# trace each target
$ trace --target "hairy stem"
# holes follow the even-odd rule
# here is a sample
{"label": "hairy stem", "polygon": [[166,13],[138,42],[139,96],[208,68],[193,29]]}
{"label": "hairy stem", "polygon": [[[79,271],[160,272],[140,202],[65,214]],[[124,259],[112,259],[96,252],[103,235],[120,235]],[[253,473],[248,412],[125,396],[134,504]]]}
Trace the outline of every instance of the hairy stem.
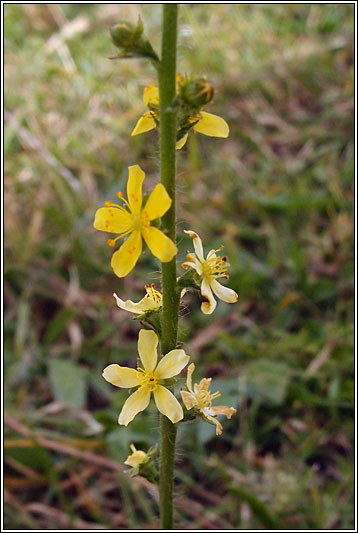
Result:
{"label": "hairy stem", "polygon": [[[175,190],[176,164],[176,112],[169,109],[175,98],[176,92],[176,56],[177,34],[177,20],[178,4],[163,4],[162,38],[162,54],[159,68],[160,130],[160,158],[161,180],[172,200],[171,209],[162,217],[162,224],[165,232],[175,243],[176,237]],[[161,525],[163,529],[173,529],[173,487],[176,426],[166,417],[161,414],[160,474],[160,505]],[[170,263],[162,263],[162,284],[163,298],[162,321],[162,353],[165,354],[176,348],[177,338],[179,299],[179,293],[176,280],[176,262],[175,257]]]}

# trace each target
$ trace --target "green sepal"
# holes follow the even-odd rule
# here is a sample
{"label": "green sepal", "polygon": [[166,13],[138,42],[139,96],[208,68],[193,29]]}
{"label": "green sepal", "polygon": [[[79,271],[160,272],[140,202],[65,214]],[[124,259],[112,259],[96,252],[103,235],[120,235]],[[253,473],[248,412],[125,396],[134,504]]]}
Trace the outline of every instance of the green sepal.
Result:
{"label": "green sepal", "polygon": [[164,387],[168,387],[176,384],[177,383],[177,379],[174,377],[170,378],[160,380],[160,384],[164,386]]}
{"label": "green sepal", "polygon": [[186,121],[183,123],[181,123],[179,128],[177,132],[177,142],[185,136],[199,121],[200,120],[196,120],[195,122]]}
{"label": "green sepal", "polygon": [[188,269],[183,275],[179,277],[177,281],[177,285],[179,289],[188,288],[192,288],[200,290],[200,279],[196,272],[192,269]]}
{"label": "green sepal", "polygon": [[143,326],[147,329],[152,329],[157,334],[160,339],[161,337],[161,308],[157,310],[148,311],[132,318],[135,320],[141,322]]}
{"label": "green sepal", "polygon": [[205,105],[210,102],[214,94],[214,90],[210,82],[205,77],[193,76],[188,76],[180,83],[179,90],[179,97],[180,103],[196,113]]}
{"label": "green sepal", "polygon": [[183,412],[184,416],[182,420],[179,423],[190,421],[192,421],[196,418],[197,414],[194,409],[189,409],[191,410],[186,409],[185,404],[183,407]]}

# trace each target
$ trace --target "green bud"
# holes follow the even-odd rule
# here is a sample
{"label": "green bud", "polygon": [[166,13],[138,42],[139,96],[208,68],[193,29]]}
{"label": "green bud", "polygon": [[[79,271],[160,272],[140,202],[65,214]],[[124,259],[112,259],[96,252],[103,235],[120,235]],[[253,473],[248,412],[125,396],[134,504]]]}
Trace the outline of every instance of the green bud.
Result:
{"label": "green bud", "polygon": [[143,25],[141,21],[136,25],[129,21],[123,20],[111,27],[110,32],[113,42],[117,47],[122,48],[130,48],[136,45],[140,39],[143,33]]}
{"label": "green bud", "polygon": [[214,94],[214,90],[210,82],[206,78],[194,77],[188,77],[180,84],[179,95],[181,103],[187,106],[199,108],[210,102]]}
{"label": "green bud", "polygon": [[136,25],[129,21],[125,20],[120,21],[111,28],[110,32],[114,45],[121,50],[121,51],[118,57],[122,58],[145,57],[157,61],[159,60],[157,55],[143,32],[143,24],[140,17]]}

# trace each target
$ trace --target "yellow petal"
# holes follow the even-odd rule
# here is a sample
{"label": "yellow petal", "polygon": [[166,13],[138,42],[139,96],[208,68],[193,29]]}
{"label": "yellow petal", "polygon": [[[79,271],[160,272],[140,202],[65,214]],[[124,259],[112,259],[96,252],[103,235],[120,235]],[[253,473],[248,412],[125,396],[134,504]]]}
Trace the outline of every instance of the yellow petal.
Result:
{"label": "yellow petal", "polygon": [[162,217],[169,209],[172,203],[172,200],[169,196],[164,186],[160,183],[155,186],[155,187],[150,195],[146,204],[143,210],[143,214],[147,213],[149,221]]}
{"label": "yellow petal", "polygon": [[216,435],[221,435],[222,433],[223,427],[221,423],[215,418],[214,417],[207,414],[205,414],[206,418],[209,419],[212,423],[216,425]]}
{"label": "yellow petal", "polygon": [[201,391],[206,390],[204,391],[208,391],[209,387],[211,384],[211,378],[202,378],[199,383],[200,384],[195,384],[194,387],[195,392]]}
{"label": "yellow petal", "polygon": [[192,391],[192,375],[195,369],[195,367],[194,363],[192,363],[188,366],[187,371],[187,388],[190,390],[188,391]]}
{"label": "yellow petal", "polygon": [[123,277],[127,275],[134,267],[141,253],[142,249],[142,238],[140,232],[134,231],[127,239],[122,245],[113,255],[111,261],[111,265],[115,273],[119,277]]}
{"label": "yellow petal", "polygon": [[186,257],[187,257],[187,261],[183,263],[181,265],[184,269],[193,268],[198,274],[200,276],[202,275],[203,271],[202,263],[200,262],[195,253],[188,253]]}
{"label": "yellow petal", "polygon": [[204,262],[204,259],[202,242],[199,236],[196,232],[189,230],[184,230],[184,233],[188,234],[193,240],[193,242],[195,253],[198,259],[202,262]]}
{"label": "yellow petal", "polygon": [[144,451],[140,450],[136,450],[133,454],[129,455],[124,463],[125,464],[130,466],[134,468],[138,466],[143,463],[146,459],[147,455]]}
{"label": "yellow petal", "polygon": [[215,280],[210,281],[210,285],[215,295],[220,299],[225,302],[230,303],[235,303],[238,301],[238,297],[237,293],[233,290],[220,284],[220,283]]}
{"label": "yellow petal", "polygon": [[122,208],[112,207],[102,207],[96,211],[94,223],[94,227],[98,230],[103,231],[119,234],[126,232],[129,230],[132,224],[132,218],[130,214]]}
{"label": "yellow petal", "polygon": [[155,332],[151,330],[146,330],[142,329],[139,331],[138,346],[138,352],[141,360],[146,371],[153,371],[156,366],[157,362],[157,354],[158,338]]}
{"label": "yellow petal", "polygon": [[180,349],[174,349],[167,354],[159,361],[158,365],[155,370],[155,376],[159,379],[168,379],[175,376],[180,373],[182,369],[186,366],[189,361],[190,357],[185,354],[184,350]]}
{"label": "yellow petal", "polygon": [[204,301],[201,305],[201,309],[204,314],[212,314],[216,307],[216,301],[213,297],[212,291],[210,287],[210,285],[207,279],[204,279],[201,284],[201,292],[202,296],[208,301]]}
{"label": "yellow petal", "polygon": [[232,415],[236,413],[237,411],[234,407],[220,406],[210,407],[210,411],[213,416],[218,415],[225,415],[229,420],[232,416]]}
{"label": "yellow petal", "polygon": [[122,367],[117,364],[111,364],[104,369],[103,374],[104,379],[113,385],[123,388],[129,388],[141,385],[140,384],[140,373],[136,370],[132,368]]}
{"label": "yellow petal", "polygon": [[153,81],[149,86],[144,89],[144,94],[143,98],[144,104],[147,108],[149,104],[159,105],[159,89],[155,85]]}
{"label": "yellow petal", "polygon": [[136,125],[131,134],[131,136],[133,136],[141,134],[156,128],[156,123],[150,112],[147,112],[141,117],[139,119],[136,124]]}
{"label": "yellow petal", "polygon": [[150,391],[148,387],[142,386],[135,392],[129,396],[125,403],[119,416],[118,424],[127,426],[131,422],[138,413],[144,410],[148,406],[150,399]]}
{"label": "yellow petal", "polygon": [[154,397],[156,405],[159,411],[168,418],[170,419],[173,424],[176,423],[183,418],[183,411],[181,406],[178,401],[175,397],[169,390],[159,384],[154,391]]}
{"label": "yellow petal", "polygon": [[134,215],[138,215],[140,213],[142,204],[142,183],[145,178],[145,174],[139,165],[135,165],[128,167],[129,175],[127,185],[127,192],[128,200],[130,207],[131,211]]}
{"label": "yellow petal", "polygon": [[176,142],[176,150],[180,150],[185,144],[187,140],[188,136],[188,133],[186,133],[180,140]]}
{"label": "yellow petal", "polygon": [[113,296],[115,297],[116,301],[118,307],[129,312],[140,314],[153,310],[159,307],[158,304],[146,296],[136,303],[130,300],[124,301],[121,299],[114,293]]}
{"label": "yellow petal", "polygon": [[187,409],[189,410],[195,406],[196,404],[197,406],[197,401],[195,397],[192,393],[185,391],[180,391],[181,396],[184,404]]}
{"label": "yellow petal", "polygon": [[201,133],[208,136],[217,137],[221,137],[226,138],[229,134],[229,129],[228,125],[225,120],[218,116],[207,112],[201,111],[199,120],[193,127],[194,131]]}
{"label": "yellow petal", "polygon": [[143,233],[143,237],[149,248],[154,256],[158,258],[162,262],[170,262],[177,253],[177,248],[173,241],[169,238],[161,231],[155,227],[149,226]]}

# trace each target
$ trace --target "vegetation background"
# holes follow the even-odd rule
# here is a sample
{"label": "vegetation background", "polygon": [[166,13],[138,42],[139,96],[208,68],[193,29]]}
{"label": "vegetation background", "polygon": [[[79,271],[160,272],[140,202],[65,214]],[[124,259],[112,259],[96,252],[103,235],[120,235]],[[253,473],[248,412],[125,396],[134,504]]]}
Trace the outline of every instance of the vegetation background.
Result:
{"label": "vegetation background", "polygon": [[[224,424],[224,434],[218,439],[212,426],[197,421],[180,427],[176,479],[176,522],[178,529],[271,529],[345,529],[354,528],[353,407],[353,260],[354,82],[353,57],[354,4],[269,4],[265,5],[180,4],[179,72],[208,75],[217,92],[207,110],[224,117],[231,127],[228,140],[193,135],[178,157],[180,263],[191,243],[180,230],[193,227],[202,237],[207,250],[223,243],[231,265],[230,286],[241,294],[237,306],[220,303],[212,317],[202,315],[198,295],[188,295],[183,304],[180,339],[196,364],[198,375],[212,377],[226,404],[238,407],[238,414]],[[145,450],[157,439],[158,416],[154,406],[125,428],[117,426],[117,416],[127,394],[103,381],[101,370],[110,362],[133,365],[139,324],[116,307],[111,293],[136,300],[144,295],[143,283],[160,283],[157,261],[150,254],[144,255],[131,275],[121,281],[112,274],[106,236],[92,227],[95,210],[125,187],[128,166],[137,163],[147,172],[147,191],[158,181],[157,131],[133,138],[129,135],[143,109],[142,90],[155,78],[152,66],[143,60],[108,61],[116,53],[107,29],[120,19],[143,19],[147,34],[158,51],[160,43],[161,4],[6,4],[5,10],[5,319],[5,527],[24,529],[97,529],[158,528],[157,492],[145,481],[122,473],[130,442]]]}

